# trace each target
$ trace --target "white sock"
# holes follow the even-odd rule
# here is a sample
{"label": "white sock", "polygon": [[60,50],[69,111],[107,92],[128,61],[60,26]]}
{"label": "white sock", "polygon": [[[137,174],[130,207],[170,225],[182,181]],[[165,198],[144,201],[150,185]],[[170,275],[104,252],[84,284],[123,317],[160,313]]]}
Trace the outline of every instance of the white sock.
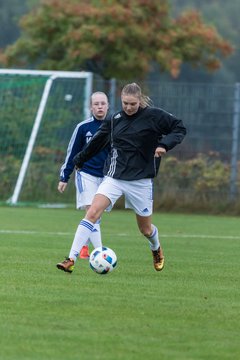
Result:
{"label": "white sock", "polygon": [[148,239],[151,250],[153,251],[157,250],[160,246],[159,238],[158,234],[158,230],[156,226],[152,224],[153,230],[153,231],[150,237],[145,237]]}
{"label": "white sock", "polygon": [[74,261],[75,262],[79,255],[81,249],[86,243],[91,234],[92,231],[94,227],[94,224],[91,222],[85,219],[82,219],[76,231],[74,239],[72,245],[69,255],[69,258],[73,259]]}
{"label": "white sock", "polygon": [[96,223],[94,224],[94,228],[91,233],[89,237],[90,240],[94,248],[100,247],[102,246],[101,233],[100,224]]}

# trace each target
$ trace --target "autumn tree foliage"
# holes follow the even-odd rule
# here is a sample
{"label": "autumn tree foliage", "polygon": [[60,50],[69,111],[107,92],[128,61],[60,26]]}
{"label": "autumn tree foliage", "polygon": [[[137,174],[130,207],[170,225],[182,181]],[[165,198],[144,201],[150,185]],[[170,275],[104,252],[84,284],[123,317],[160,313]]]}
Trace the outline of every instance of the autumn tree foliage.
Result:
{"label": "autumn tree foliage", "polygon": [[3,65],[13,67],[28,67],[42,69],[67,70],[84,70],[91,71],[100,75],[106,79],[113,77],[120,79],[143,78],[148,72],[153,62],[159,65],[160,71],[170,73],[173,77],[177,77],[183,63],[188,62],[195,66],[203,66],[210,70],[214,70],[220,67],[222,58],[230,54],[233,50],[229,42],[222,38],[215,28],[205,23],[199,13],[195,11],[188,11],[173,19],[170,14],[169,1],[165,0],[100,0],[96,1],[84,0],[43,0],[40,6],[22,18],[20,24],[22,31],[20,38],[13,44],[2,51],[0,60]]}

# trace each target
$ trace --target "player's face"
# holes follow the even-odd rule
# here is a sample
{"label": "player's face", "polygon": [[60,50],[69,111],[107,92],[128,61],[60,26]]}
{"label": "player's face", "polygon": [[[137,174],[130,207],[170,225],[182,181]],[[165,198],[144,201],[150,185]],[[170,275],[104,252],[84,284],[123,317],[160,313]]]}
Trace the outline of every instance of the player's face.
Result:
{"label": "player's face", "polygon": [[140,101],[138,97],[137,96],[129,95],[122,95],[121,98],[122,103],[122,107],[125,113],[130,116],[136,113],[137,112],[140,105]]}
{"label": "player's face", "polygon": [[108,101],[107,97],[103,94],[96,94],[92,96],[91,107],[91,111],[94,117],[99,120],[103,120],[106,116],[108,109]]}

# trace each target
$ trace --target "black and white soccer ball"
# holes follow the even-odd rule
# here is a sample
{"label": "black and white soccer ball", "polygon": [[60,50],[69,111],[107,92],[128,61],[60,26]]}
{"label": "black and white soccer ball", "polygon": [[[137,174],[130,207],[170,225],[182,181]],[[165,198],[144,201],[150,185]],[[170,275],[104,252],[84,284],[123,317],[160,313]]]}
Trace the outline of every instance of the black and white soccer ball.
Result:
{"label": "black and white soccer ball", "polygon": [[117,257],[114,251],[111,249],[107,247],[98,247],[93,250],[90,255],[89,262],[90,266],[92,270],[99,274],[106,274],[112,271],[116,267],[117,263]]}

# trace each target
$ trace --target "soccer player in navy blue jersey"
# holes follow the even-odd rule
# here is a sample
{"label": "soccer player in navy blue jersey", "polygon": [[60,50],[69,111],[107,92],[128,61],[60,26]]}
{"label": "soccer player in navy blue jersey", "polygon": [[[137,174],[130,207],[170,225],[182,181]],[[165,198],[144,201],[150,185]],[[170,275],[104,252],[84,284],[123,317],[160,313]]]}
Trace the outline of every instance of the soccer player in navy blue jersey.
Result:
{"label": "soccer player in navy blue jersey", "polygon": [[[65,191],[69,179],[75,167],[73,160],[74,156],[85,148],[99,128],[103,120],[106,116],[109,108],[108,99],[105,93],[101,92],[94,92],[91,97],[90,107],[92,115],[89,119],[81,122],[76,126],[69,143],[66,156],[65,161],[60,170],[60,180],[58,184],[58,191],[62,193]],[[77,170],[75,173],[76,197],[76,205],[77,209],[84,209],[88,210],[92,202],[94,196],[99,186],[103,179],[103,167],[108,154],[108,148],[105,148],[85,163],[81,170]],[[89,236],[89,239],[94,248],[102,245],[101,239],[100,220],[99,218]],[[88,258],[89,256],[88,242],[85,243],[87,244],[83,246],[80,253],[80,258]]]}
{"label": "soccer player in navy blue jersey", "polygon": [[152,224],[153,198],[153,179],[158,173],[161,158],[165,153],[181,143],[185,136],[186,129],[181,120],[160,108],[153,107],[149,98],[142,94],[141,89],[135,82],[124,86],[121,94],[122,110],[114,114],[110,119],[104,121],[92,140],[85,149],[76,155],[73,160],[77,169],[82,169],[85,163],[103,149],[110,144],[111,148],[104,166],[104,180],[100,185],[90,207],[78,227],[69,254],[69,258],[57,264],[58,268],[66,272],[72,272],[80,250],[94,228],[95,224],[105,209],[113,207],[116,201],[124,194],[125,200],[125,207],[133,209],[140,232],[147,238],[153,257],[153,264],[156,271],[161,271],[164,266],[164,257],[163,250],[160,244],[158,230],[156,226]]}

